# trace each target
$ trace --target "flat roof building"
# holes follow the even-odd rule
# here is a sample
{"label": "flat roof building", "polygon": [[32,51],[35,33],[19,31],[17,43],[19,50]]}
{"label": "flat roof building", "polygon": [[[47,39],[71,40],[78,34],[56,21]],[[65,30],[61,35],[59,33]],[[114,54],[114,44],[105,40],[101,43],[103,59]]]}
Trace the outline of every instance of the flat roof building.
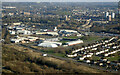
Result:
{"label": "flat roof building", "polygon": [[78,44],[83,43],[83,41],[79,39],[79,40],[67,42],[66,44],[69,45],[69,46]]}
{"label": "flat roof building", "polygon": [[45,42],[43,43],[38,44],[38,46],[47,47],[52,47],[53,48],[58,47],[56,44],[52,43]]}

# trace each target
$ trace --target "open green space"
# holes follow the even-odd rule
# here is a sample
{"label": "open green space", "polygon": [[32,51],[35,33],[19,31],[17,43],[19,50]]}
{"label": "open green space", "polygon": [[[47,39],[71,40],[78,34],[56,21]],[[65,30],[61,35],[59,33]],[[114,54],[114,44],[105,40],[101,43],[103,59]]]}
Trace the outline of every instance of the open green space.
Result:
{"label": "open green space", "polygon": [[113,57],[108,57],[108,60],[113,61],[118,61],[120,58],[120,56],[115,56]]}
{"label": "open green space", "polygon": [[57,53],[48,53],[50,54],[61,57],[66,57],[65,54]]}
{"label": "open green space", "polygon": [[92,56],[92,60],[100,60],[100,57],[96,56]]}
{"label": "open green space", "polygon": [[49,54],[50,54],[61,57],[65,57],[65,54],[59,53],[55,53],[54,50],[40,50]]}
{"label": "open green space", "polygon": [[61,40],[63,41],[60,41],[61,43],[65,43],[69,41]]}
{"label": "open green space", "polygon": [[81,40],[86,41],[90,41],[97,40],[101,37],[95,36],[85,36],[81,37]]}
{"label": "open green space", "polygon": [[64,37],[62,38],[69,39],[78,39],[78,37],[76,36],[70,36],[68,37]]}

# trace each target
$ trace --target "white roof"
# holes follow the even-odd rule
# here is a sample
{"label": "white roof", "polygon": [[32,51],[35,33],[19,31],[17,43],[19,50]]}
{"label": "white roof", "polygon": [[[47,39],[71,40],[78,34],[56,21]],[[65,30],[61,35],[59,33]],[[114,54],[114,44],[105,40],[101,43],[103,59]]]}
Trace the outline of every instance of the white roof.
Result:
{"label": "white roof", "polygon": [[11,39],[11,41],[20,41],[20,39]]}
{"label": "white roof", "polygon": [[79,39],[79,40],[67,42],[67,44],[72,44],[83,43],[83,41]]}
{"label": "white roof", "polygon": [[43,43],[38,44],[38,46],[47,47],[53,47],[51,48],[59,47],[57,45],[52,43],[45,42]]}
{"label": "white roof", "polygon": [[76,33],[78,32],[74,30],[70,30],[62,29],[64,30],[59,30],[61,31],[72,32]]}
{"label": "white roof", "polygon": [[55,35],[59,35],[58,34],[57,32],[47,32],[47,34]]}

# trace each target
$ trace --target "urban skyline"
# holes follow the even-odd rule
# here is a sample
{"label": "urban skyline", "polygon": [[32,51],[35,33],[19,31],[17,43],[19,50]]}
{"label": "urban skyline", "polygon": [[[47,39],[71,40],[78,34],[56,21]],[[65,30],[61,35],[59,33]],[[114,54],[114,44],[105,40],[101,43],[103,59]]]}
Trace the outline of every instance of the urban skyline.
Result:
{"label": "urban skyline", "polygon": [[0,0],[3,2],[119,2],[119,0],[63,0],[65,1],[61,0]]}

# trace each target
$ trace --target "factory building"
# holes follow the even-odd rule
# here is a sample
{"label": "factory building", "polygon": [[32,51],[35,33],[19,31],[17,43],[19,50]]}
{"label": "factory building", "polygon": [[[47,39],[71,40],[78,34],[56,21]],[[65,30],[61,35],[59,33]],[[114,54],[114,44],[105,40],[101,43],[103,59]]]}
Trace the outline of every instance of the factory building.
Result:
{"label": "factory building", "polygon": [[66,44],[69,45],[69,46],[78,44],[83,43],[83,41],[79,39],[79,40],[67,42]]}
{"label": "factory building", "polygon": [[20,39],[11,39],[11,43],[19,43],[20,41]]}
{"label": "factory building", "polygon": [[18,30],[17,33],[18,34],[30,35],[32,33],[30,31],[26,30]]}
{"label": "factory building", "polygon": [[56,32],[47,32],[48,35],[57,36],[58,36],[58,33]]}
{"label": "factory building", "polygon": [[61,29],[59,33],[79,33],[77,31],[73,30],[67,30],[63,29],[62,31]]}
{"label": "factory building", "polygon": [[13,23],[13,25],[20,25],[22,23]]}
{"label": "factory building", "polygon": [[55,42],[45,41],[42,43],[38,44],[38,46],[46,47],[50,47],[54,48],[62,45],[63,44],[59,42]]}
{"label": "factory building", "polygon": [[43,43],[38,44],[38,46],[47,47],[53,47],[51,48],[59,47],[57,45],[52,43],[45,42]]}
{"label": "factory building", "polygon": [[60,39],[58,38],[48,38],[50,39],[45,39],[45,41],[52,41],[50,42],[60,41]]}

